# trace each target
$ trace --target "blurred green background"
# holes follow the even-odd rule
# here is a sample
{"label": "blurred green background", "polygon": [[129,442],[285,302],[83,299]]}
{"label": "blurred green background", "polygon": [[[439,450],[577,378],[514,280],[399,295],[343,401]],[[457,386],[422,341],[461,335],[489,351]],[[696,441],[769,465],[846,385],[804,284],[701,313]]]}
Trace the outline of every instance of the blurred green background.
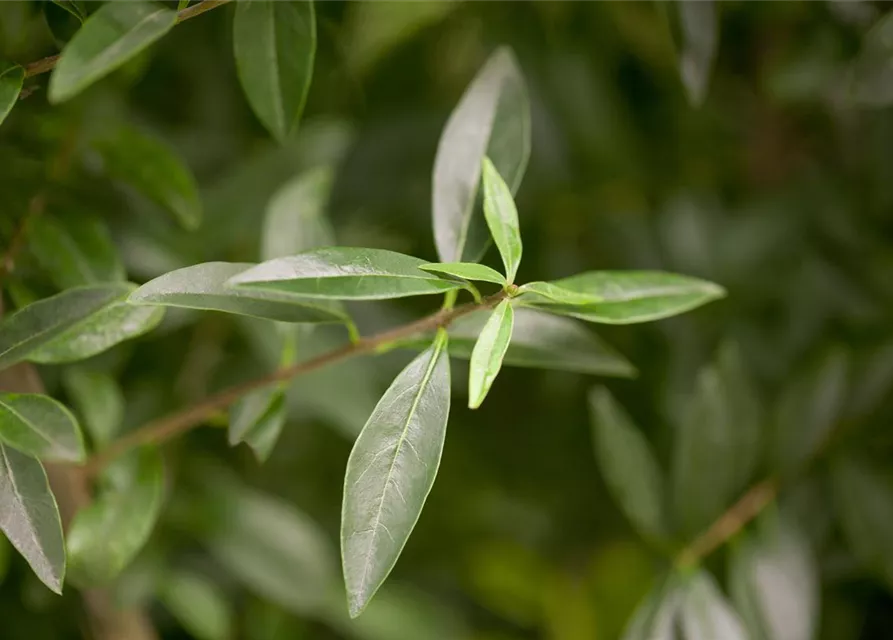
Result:
{"label": "blurred green background", "polygon": [[[605,383],[646,433],[666,469],[673,437],[698,371],[725,341],[737,342],[764,404],[767,431],[776,428],[777,402],[834,359],[845,371],[834,389],[807,386],[804,412],[819,420],[846,419],[848,428],[834,446],[869,458],[890,473],[893,365],[893,113],[884,104],[884,75],[862,104],[851,101],[846,76],[868,29],[889,7],[867,2],[721,2],[718,53],[703,106],[691,107],[680,81],[669,6],[643,2],[318,2],[318,51],[308,105],[296,137],[282,147],[274,143],[254,117],[239,88],[230,45],[231,5],[180,25],[148,52],[71,102],[50,107],[42,78],[0,128],[0,232],[6,242],[58,150],[120,123],[134,124],[165,139],[186,159],[200,183],[206,218],[197,232],[183,232],[152,207],[103,179],[87,153],[53,188],[49,202],[56,211],[90,211],[109,223],[131,280],[141,282],[175,268],[209,260],[256,261],[265,205],[280,186],[307,170],[333,162],[337,174],[328,210],[339,244],[393,249],[435,260],[430,208],[432,163],[441,129],[471,78],[497,45],[511,45],[528,82],[534,114],[530,166],[517,197],[525,246],[520,280],[559,278],[588,269],[659,268],[707,278],[728,288],[728,298],[681,317],[646,325],[596,328],[642,372],[634,381],[603,380],[577,374],[506,368],[480,411],[465,410],[466,367],[453,365],[455,399],[440,474],[416,529],[376,605],[353,624],[342,604],[312,604],[329,579],[340,585],[337,544],[344,467],[352,442],[381,393],[410,357],[405,351],[357,359],[293,382],[288,425],[269,462],[260,466],[245,447],[230,450],[221,429],[203,428],[165,448],[169,490],[164,515],[148,547],[112,590],[123,605],[145,607],[163,638],[203,637],[187,627],[233,616],[236,639],[363,638],[386,640],[594,640],[615,639],[666,563],[635,534],[605,487],[593,454],[585,392]],[[277,363],[271,326],[217,314],[169,313],[160,330],[83,365],[112,374],[124,385],[127,425],[135,426]],[[821,577],[820,637],[835,640],[893,637],[893,599],[844,543],[821,463],[783,494],[811,539]],[[3,541],[0,545],[0,638],[80,638],[84,623],[76,590],[59,599],[41,586]],[[0,54],[21,64],[55,52],[65,30],[49,30],[41,2],[1,2]],[[362,331],[368,334],[435,310],[436,301],[426,299],[350,305]],[[38,296],[54,289],[25,258],[12,285]],[[341,331],[315,330],[300,347],[305,356],[344,340]],[[292,531],[318,528],[331,549],[326,558]],[[194,576],[213,583],[229,614],[201,588],[190,589]],[[64,398],[57,369],[41,369],[50,390]],[[706,565],[724,576],[723,550]],[[234,514],[235,523],[221,524],[220,512]],[[485,262],[499,266],[492,249]]]}

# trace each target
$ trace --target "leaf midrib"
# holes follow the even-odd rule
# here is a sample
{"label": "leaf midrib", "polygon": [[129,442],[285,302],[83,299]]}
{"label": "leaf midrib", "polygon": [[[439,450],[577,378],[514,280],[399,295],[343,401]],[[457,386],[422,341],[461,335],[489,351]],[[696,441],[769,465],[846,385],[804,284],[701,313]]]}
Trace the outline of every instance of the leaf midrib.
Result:
{"label": "leaf midrib", "polygon": [[[55,451],[56,447],[52,439],[45,435],[33,422],[26,419],[22,414],[17,411],[7,402],[0,398],[0,407],[2,407],[17,418],[33,431],[39,436],[44,439],[49,446],[50,450]],[[11,446],[14,446],[10,443]]]}
{"label": "leaf midrib", "polygon": [[[25,506],[25,501],[19,490],[14,473],[8,459],[5,446],[0,443],[0,455],[3,461],[17,505],[26,522],[29,535],[35,547],[39,552],[43,559],[52,569],[52,565],[45,553],[42,545],[36,534],[36,528],[29,511]],[[53,570],[54,575],[56,570]]]}

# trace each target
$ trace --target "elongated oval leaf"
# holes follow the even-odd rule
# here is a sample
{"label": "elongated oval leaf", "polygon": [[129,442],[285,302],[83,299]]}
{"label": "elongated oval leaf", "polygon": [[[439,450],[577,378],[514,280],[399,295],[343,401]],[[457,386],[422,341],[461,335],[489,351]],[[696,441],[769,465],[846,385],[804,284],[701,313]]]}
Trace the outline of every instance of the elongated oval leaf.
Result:
{"label": "elongated oval leaf", "polygon": [[78,424],[71,412],[58,402],[48,396],[37,394],[11,394],[0,394],[0,441],[28,455],[45,460],[54,460],[76,462],[82,462],[85,457],[84,443]]}
{"label": "elongated oval leaf", "polygon": [[0,125],[3,122],[16,103],[22,88],[24,77],[24,69],[20,66],[12,63],[0,61]]}
{"label": "elongated oval leaf", "polygon": [[485,222],[477,212],[476,201],[481,173],[482,157],[490,157],[500,175],[504,177],[512,193],[516,192],[525,171],[530,151],[530,106],[525,83],[511,49],[499,48],[489,59],[468,88],[447,122],[438,145],[433,174],[432,209],[436,245],[441,262],[478,262],[489,243]]}
{"label": "elongated oval leaf", "polygon": [[261,252],[262,261],[296,254],[313,249],[334,245],[334,233],[324,215],[332,184],[333,176],[331,169],[323,168],[308,172],[291,181],[279,189],[271,199],[267,207],[264,223]]}
{"label": "elongated oval leaf", "polygon": [[229,284],[241,289],[257,289],[319,298],[363,300],[396,298],[409,296],[441,293],[458,288],[462,285],[439,278],[420,269],[427,262],[414,257],[386,250],[348,247],[327,247],[288,257],[271,260],[260,264],[230,279]]}
{"label": "elongated oval leaf", "polygon": [[200,575],[190,572],[178,571],[165,580],[159,597],[165,606],[189,634],[198,640],[229,640],[234,637],[233,633],[234,623],[232,610],[224,594],[218,587],[216,583]]}
{"label": "elongated oval leaf", "polygon": [[237,4],[233,28],[233,43],[238,75],[250,105],[258,118],[277,140],[282,141],[295,130],[304,106],[312,76],[316,45],[316,28],[313,2],[306,0],[294,2],[282,2],[262,0],[249,0]]}
{"label": "elongated oval leaf", "polygon": [[678,576],[671,574],[662,578],[658,584],[637,607],[622,636],[622,640],[676,640],[675,628],[678,611],[682,597]]}
{"label": "elongated oval leaf", "polygon": [[64,48],[50,79],[48,96],[51,103],[60,103],[73,97],[87,87],[122,65],[167,33],[175,25],[177,18],[176,12],[154,3],[137,1],[127,2],[112,2],[103,5],[85,21],[82,27]]}
{"label": "elongated oval leaf", "polygon": [[423,271],[437,274],[439,273],[467,280],[490,282],[501,286],[506,284],[506,280],[504,276],[493,269],[484,265],[473,263],[455,262],[457,263],[439,263],[427,264],[420,267]]}
{"label": "elongated oval leaf", "polygon": [[185,229],[194,230],[199,226],[202,218],[202,206],[195,179],[185,162],[165,143],[130,127],[120,127],[113,134],[95,140],[93,144],[102,156],[106,171],[111,177],[129,185],[144,196],[170,212]]}
{"label": "elongated oval leaf", "polygon": [[141,450],[115,463],[119,467],[110,469],[118,482],[100,494],[92,504],[77,513],[71,523],[67,538],[70,571],[73,580],[82,585],[104,584],[116,577],[132,560],[148,539],[159,515],[163,498],[163,466],[158,450]]}
{"label": "elongated oval leaf", "polygon": [[625,324],[651,321],[676,315],[693,309],[725,295],[724,289],[717,285],[700,279],[669,273],[649,271],[591,271],[552,282],[557,287],[580,294],[598,296],[603,302],[587,305],[553,305],[550,299],[541,297],[534,293],[526,294],[518,298],[523,302],[536,305],[546,310],[592,322],[611,324]]}
{"label": "elongated oval leaf", "polygon": [[128,298],[129,303],[135,305],[155,305],[217,311],[294,323],[342,322],[347,318],[339,305],[320,299],[301,299],[289,295],[257,289],[227,287],[226,283],[232,278],[255,266],[250,263],[209,262],[179,269],[160,276],[135,290]]}
{"label": "elongated oval leaf", "polygon": [[503,358],[511,340],[514,317],[513,309],[509,300],[503,300],[493,311],[483,328],[478,338],[471,355],[469,374],[469,408],[475,409],[480,406],[501,369]]}
{"label": "elongated oval leaf", "polygon": [[641,535],[648,539],[660,541],[665,540],[668,534],[666,506],[665,480],[648,442],[623,409],[604,388],[595,388],[589,394],[589,404],[596,456],[607,486],[612,493],[620,508],[624,512]]}
{"label": "elongated oval leaf", "polygon": [[342,511],[341,538],[343,568],[351,617],[358,616],[390,573],[419,517],[438,470],[443,446],[450,404],[450,372],[445,333],[440,333],[431,347],[413,360],[396,378],[379,402],[356,441],[347,464]]}
{"label": "elongated oval leaf", "polygon": [[513,283],[522,255],[522,246],[517,211],[511,192],[489,157],[484,157],[482,171],[484,187],[483,206],[485,219],[504,263],[506,278],[509,283]]}
{"label": "elongated oval leaf", "polygon": [[25,559],[39,579],[54,592],[61,594],[66,567],[66,560],[60,516],[54,496],[50,490],[46,474],[39,461],[0,443],[0,528],[12,544]]}
{"label": "elongated oval leaf", "polygon": [[690,103],[696,107],[702,104],[706,95],[718,44],[719,31],[716,7],[712,0],[684,0],[676,3],[681,41],[681,49],[679,53],[679,72]]}
{"label": "elongated oval leaf", "polygon": [[89,286],[67,290],[55,296],[41,300],[25,307],[0,321],[0,368],[5,368],[28,357],[34,351],[91,316],[98,313],[126,295],[131,289],[124,283]]}
{"label": "elongated oval leaf", "polygon": [[110,375],[75,366],[65,368],[62,375],[62,382],[68,397],[81,419],[81,423],[97,447],[104,447],[121,429],[125,410],[125,400],[119,383]]}
{"label": "elongated oval leaf", "polygon": [[551,304],[568,305],[592,305],[603,301],[600,297],[596,295],[578,292],[570,290],[549,282],[534,281],[523,285],[519,289],[519,293],[532,295],[536,299],[543,299]]}
{"label": "elongated oval leaf", "polygon": [[684,587],[680,605],[679,615],[680,627],[686,640],[750,640],[740,619],[720,591],[712,577],[703,570],[688,578]]}
{"label": "elongated oval leaf", "polygon": [[271,389],[262,389],[247,395],[234,404],[230,412],[230,419],[228,435],[230,444],[234,445],[244,441],[252,448],[261,463],[268,458],[285,422],[286,414],[285,395],[283,390],[279,388]]}

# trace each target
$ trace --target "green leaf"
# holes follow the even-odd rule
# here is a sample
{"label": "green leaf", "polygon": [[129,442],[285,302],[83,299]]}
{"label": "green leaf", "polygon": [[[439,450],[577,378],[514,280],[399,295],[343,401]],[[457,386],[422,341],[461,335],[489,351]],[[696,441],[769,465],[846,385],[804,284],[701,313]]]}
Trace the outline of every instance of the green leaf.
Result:
{"label": "green leaf", "polygon": [[82,367],[72,366],[64,369],[62,376],[62,383],[69,398],[81,420],[82,424],[96,446],[101,448],[108,444],[120,430],[124,419],[125,401],[120,385],[112,376],[104,373],[92,371]]}
{"label": "green leaf", "polygon": [[503,358],[511,340],[514,318],[514,313],[510,301],[506,299],[501,302],[493,311],[480,333],[471,355],[469,373],[469,408],[476,409],[481,405],[498,374],[502,366]]}
{"label": "green leaf", "polygon": [[50,103],[58,104],[73,97],[92,84],[124,64],[164,35],[175,25],[177,18],[176,12],[150,2],[133,1],[129,2],[112,2],[103,5],[84,22],[83,26],[65,47],[50,78],[48,96]]}
{"label": "green leaf", "polygon": [[113,178],[129,185],[142,195],[170,212],[185,229],[193,230],[199,227],[202,217],[202,205],[195,179],[187,165],[168,145],[133,128],[120,126],[113,134],[94,140],[93,144],[103,159],[106,172]]}
{"label": "green leaf", "polygon": [[420,267],[423,271],[439,274],[443,274],[466,280],[489,282],[503,286],[507,283],[505,278],[502,274],[487,266],[475,263],[456,262],[454,263],[437,263],[427,264]]}
{"label": "green leaf", "polygon": [[198,640],[229,640],[234,637],[233,632],[234,628],[233,613],[224,593],[219,589],[216,583],[200,575],[191,572],[177,571],[167,578],[161,589],[160,598],[164,605],[190,635]]}
{"label": "green leaf", "polygon": [[29,249],[51,280],[61,289],[106,282],[123,281],[126,277],[124,269],[107,229],[101,220],[94,216],[81,214],[60,218],[45,214],[36,217],[29,222],[28,235]]}
{"label": "green leaf", "polygon": [[722,638],[724,640],[748,640],[747,634],[739,617],[720,591],[713,578],[706,571],[700,571],[686,579],[679,607],[679,624],[683,637],[689,640],[710,640]]}
{"label": "green leaf", "polygon": [[522,255],[522,246],[517,212],[511,191],[502,178],[489,157],[484,157],[482,167],[482,171],[484,187],[483,204],[484,215],[492,236],[502,258],[505,268],[506,278],[509,283],[513,283]]}
{"label": "green leaf", "polygon": [[316,28],[314,6],[312,1],[285,2],[250,0],[237,4],[233,26],[233,44],[238,75],[244,91],[256,116],[277,140],[282,141],[295,131],[306,101],[312,77],[316,45]]}
{"label": "green leaf", "polygon": [[396,298],[417,295],[436,294],[459,288],[461,284],[441,279],[420,269],[427,262],[414,257],[386,250],[348,247],[326,247],[262,263],[230,279],[228,283],[239,289],[254,289],[319,298],[363,300]]}
{"label": "green leaf", "polygon": [[22,88],[25,74],[24,69],[20,66],[12,63],[0,61],[0,125],[3,122],[16,103]]}
{"label": "green leaf", "polygon": [[106,473],[111,478],[110,486],[101,492],[92,504],[77,512],[71,523],[67,538],[70,572],[73,580],[83,586],[105,584],[115,578],[133,559],[146,543],[157,521],[162,505],[164,480],[162,460],[156,449],[143,449],[130,456],[117,461]]}
{"label": "green leaf", "polygon": [[495,51],[471,83],[447,122],[438,145],[433,175],[432,207],[436,246],[441,262],[478,262],[489,244],[486,227],[476,205],[483,156],[489,156],[500,175],[504,176],[513,194],[518,190],[530,154],[530,106],[525,83],[513,54],[509,48],[503,47]]}
{"label": "green leaf", "polygon": [[80,429],[74,417],[66,407],[48,396],[36,394],[1,393],[0,398],[0,441],[30,456],[45,460],[54,461],[82,462],[85,458],[85,449]]}
{"label": "green leaf", "polygon": [[256,289],[227,287],[226,283],[232,278],[254,267],[251,263],[208,262],[169,272],[141,286],[130,295],[128,302],[134,305],[154,305],[216,311],[295,323],[342,322],[347,318],[339,305],[321,299],[303,299],[274,291]]}
{"label": "green leaf", "polygon": [[281,388],[259,390],[246,395],[232,406],[228,432],[230,445],[246,442],[254,451],[260,461],[264,462],[269,456],[285,423],[286,413],[285,394]]}
{"label": "green leaf", "polygon": [[81,22],[83,22],[87,17],[87,13],[86,8],[81,0],[52,0],[54,4],[67,12],[72,16]]}
{"label": "green leaf", "polygon": [[55,499],[50,489],[45,471],[39,461],[0,443],[0,528],[12,544],[25,559],[39,579],[54,592],[61,594],[66,567],[66,561],[61,522]]}
{"label": "green leaf", "polygon": [[890,84],[893,80],[893,27],[893,14],[888,13],[878,20],[864,36],[859,54],[849,69],[849,96],[851,101],[859,106],[880,107],[893,103],[893,89]]}
{"label": "green leaf", "polygon": [[715,3],[710,0],[685,0],[677,3],[681,42],[681,50],[679,54],[679,72],[690,103],[696,107],[702,104],[706,95],[710,77],[715,60],[719,36],[719,27]]}
{"label": "green leaf", "polygon": [[665,480],[648,442],[623,409],[604,388],[595,388],[589,394],[589,404],[596,456],[607,486],[620,507],[640,534],[647,539],[657,541],[666,539],[668,532],[666,508]]}
{"label": "green leaf", "polygon": [[819,612],[819,579],[817,566],[804,536],[783,519],[772,522],[764,520],[757,535],[748,537],[736,544],[730,560],[729,577],[731,598],[741,615],[751,640],[811,640],[815,634]]}
{"label": "green leaf", "polygon": [[679,314],[693,309],[725,295],[724,289],[717,285],[700,279],[669,273],[649,271],[590,271],[549,283],[571,292],[600,297],[604,302],[581,306],[552,304],[550,300],[531,293],[523,295],[518,299],[525,303],[536,305],[546,310],[592,322],[611,324],[626,324],[656,320]]}
{"label": "green leaf", "polygon": [[622,640],[675,640],[675,626],[676,618],[682,597],[678,576],[671,574],[662,579],[655,588],[651,591],[637,608],[622,635]]}
{"label": "green leaf", "polygon": [[716,368],[723,391],[725,410],[731,418],[732,428],[737,450],[729,475],[729,484],[742,491],[753,478],[754,473],[761,461],[765,449],[764,430],[764,416],[760,400],[746,371],[739,348],[731,343],[726,343],[720,348],[717,359]]}
{"label": "green leaf", "polygon": [[526,284],[519,287],[519,294],[528,294],[537,299],[543,298],[551,304],[574,305],[591,305],[602,301],[599,296],[572,291],[549,282],[535,281]]}
{"label": "green leaf", "polygon": [[445,333],[441,332],[431,347],[413,360],[396,378],[382,397],[356,441],[348,461],[344,487],[341,528],[341,541],[343,568],[351,618],[359,615],[390,573],[419,517],[436,475],[443,447],[450,404],[450,372]]}
{"label": "green leaf", "polygon": [[883,579],[888,589],[893,589],[893,480],[885,473],[862,460],[851,458],[839,458],[833,463],[831,478],[831,492],[838,521],[853,553],[867,570]]}
{"label": "green leaf", "polygon": [[334,245],[334,233],[325,217],[325,209],[328,201],[333,179],[332,169],[324,168],[310,171],[287,183],[275,193],[267,207],[263,228],[261,254],[262,260],[266,260],[298,254],[308,250]]}

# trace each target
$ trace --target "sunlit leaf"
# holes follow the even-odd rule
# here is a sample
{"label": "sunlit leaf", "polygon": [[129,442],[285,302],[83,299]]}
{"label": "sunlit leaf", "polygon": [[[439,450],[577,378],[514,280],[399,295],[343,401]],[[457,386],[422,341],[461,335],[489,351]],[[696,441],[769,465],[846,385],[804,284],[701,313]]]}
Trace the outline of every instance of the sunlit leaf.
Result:
{"label": "sunlit leaf", "polygon": [[24,80],[24,69],[20,66],[12,63],[0,61],[0,124],[1,124],[17,102]]}
{"label": "sunlit leaf", "polygon": [[511,192],[489,157],[485,157],[482,165],[483,187],[483,206],[485,219],[504,263],[506,278],[509,283],[513,282],[522,257],[522,246],[517,212]]}
{"label": "sunlit leaf", "polygon": [[278,190],[271,199],[266,211],[262,236],[261,259],[266,260],[298,254],[308,250],[334,245],[334,233],[324,215],[332,184],[333,177],[331,169],[325,168],[308,172],[289,182]]}
{"label": "sunlit leaf", "polygon": [[95,445],[101,447],[107,444],[118,432],[121,428],[124,416],[125,400],[119,384],[111,375],[76,366],[71,366],[64,369],[62,376],[62,383],[70,400],[81,419],[81,423]]}
{"label": "sunlit leaf", "polygon": [[341,534],[342,559],[350,615],[354,617],[360,614],[390,573],[419,517],[436,475],[442,452],[450,403],[450,372],[445,333],[440,333],[430,348],[415,358],[396,378],[382,397],[356,441],[347,464],[342,511]]}
{"label": "sunlit leaf", "polygon": [[312,77],[316,45],[316,27],[313,1],[305,0],[294,2],[281,2],[265,0],[249,0],[237,4],[233,27],[233,43],[238,75],[250,105],[258,118],[276,139],[281,141],[295,131],[302,112]]}
{"label": "sunlit leaf", "polygon": [[511,340],[514,317],[514,312],[509,300],[503,300],[493,311],[479,335],[471,355],[469,373],[469,408],[475,409],[481,405],[498,374],[502,366],[503,358]]}
{"label": "sunlit leaf", "polygon": [[683,637],[687,640],[750,640],[738,615],[727,601],[710,575],[704,571],[700,571],[686,578],[679,606],[679,624]]}
{"label": "sunlit leaf", "polygon": [[176,12],[154,3],[138,1],[125,2],[112,2],[103,5],[86,20],[81,28],[64,48],[50,79],[48,96],[51,103],[60,103],[73,97],[87,87],[122,65],[167,33],[176,23],[177,16]]}
{"label": "sunlit leaf", "polygon": [[439,273],[467,280],[489,282],[500,285],[506,285],[506,278],[501,274],[493,269],[484,265],[472,263],[455,262],[457,263],[437,263],[427,264],[420,267],[423,271],[434,273]]}
{"label": "sunlit leaf", "polygon": [[84,460],[85,454],[83,439],[77,422],[68,409],[54,399],[44,395],[32,394],[2,393],[0,397],[0,441],[30,456],[47,461],[59,461],[80,462]]}
{"label": "sunlit leaf", "polygon": [[38,578],[54,592],[61,593],[66,566],[66,561],[61,522],[55,499],[49,488],[46,474],[39,461],[0,443],[0,528],[12,544],[27,561]]}
{"label": "sunlit leaf", "polygon": [[189,634],[197,640],[229,640],[233,638],[234,620],[233,612],[223,593],[213,581],[191,572],[177,571],[166,579],[161,590],[160,597],[165,606]]}
{"label": "sunlit leaf", "polygon": [[294,256],[275,259],[260,264],[231,278],[228,283],[239,289],[260,290],[320,298],[365,300],[395,298],[409,296],[441,293],[458,288],[461,284],[448,281],[423,271],[419,267],[427,263],[421,259],[387,250],[345,247],[328,247],[305,252]]}
{"label": "sunlit leaf", "polygon": [[441,262],[478,262],[490,242],[485,223],[476,204],[483,156],[489,156],[499,174],[504,177],[512,193],[516,192],[525,171],[530,151],[530,107],[525,83],[513,54],[509,48],[499,48],[490,58],[474,79],[450,117],[442,133],[436,155],[433,176],[432,208],[436,245]]}

